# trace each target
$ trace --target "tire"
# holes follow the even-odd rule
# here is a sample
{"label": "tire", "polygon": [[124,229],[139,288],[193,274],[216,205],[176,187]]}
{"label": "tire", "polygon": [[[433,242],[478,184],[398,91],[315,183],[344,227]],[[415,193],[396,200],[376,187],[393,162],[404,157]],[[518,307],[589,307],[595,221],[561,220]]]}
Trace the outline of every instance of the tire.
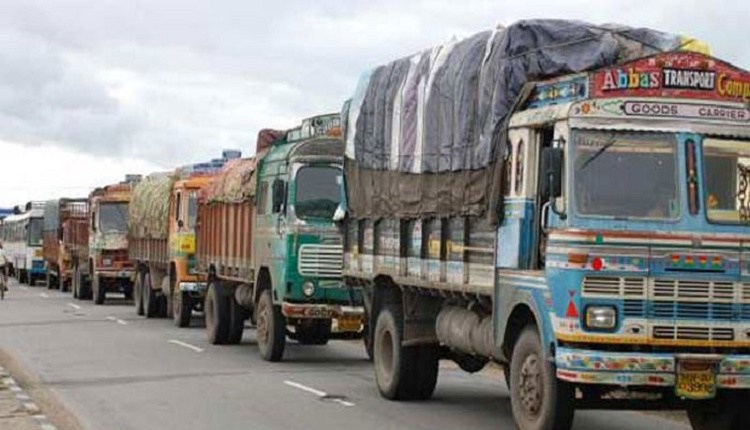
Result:
{"label": "tire", "polygon": [[[373,345],[374,345],[369,325],[368,323],[364,323],[363,332],[362,338],[365,350],[369,361],[372,361],[374,353],[373,349]],[[365,319],[369,319],[368,315]]]}
{"label": "tire", "polygon": [[374,337],[374,366],[377,385],[382,397],[393,400],[424,400],[431,397],[436,385],[438,376],[439,352],[438,345],[425,345],[406,347],[402,346],[403,332],[403,319],[400,305],[385,306],[381,311],[376,322]]}
{"label": "tire", "polygon": [[748,393],[746,389],[731,393],[719,392],[717,398],[710,400],[689,402],[687,409],[687,414],[693,430],[745,430],[750,428],[750,413],[745,406]]}
{"label": "tire", "polygon": [[136,270],[135,281],[133,287],[134,304],[136,311],[137,315],[144,315],[143,296],[142,290],[143,288],[143,275],[140,270]]}
{"label": "tire", "polygon": [[329,319],[322,320],[318,319],[309,319],[305,320],[300,320],[296,328],[296,339],[299,344],[304,345],[327,345],[331,332],[331,325],[332,321]]}
{"label": "tire", "polygon": [[159,309],[158,297],[152,287],[151,280],[151,276],[149,271],[147,271],[143,274],[142,281],[142,299],[144,314],[147,318],[153,318],[157,316]]}
{"label": "tire", "polygon": [[574,416],[574,392],[571,385],[557,379],[554,365],[545,359],[540,338],[536,326],[528,326],[521,333],[514,347],[510,367],[510,388],[511,408],[515,423],[519,430],[567,430],[571,428]]}
{"label": "tire", "polygon": [[47,271],[45,276],[46,280],[46,285],[48,290],[52,290],[53,288],[53,280],[57,280]]}
{"label": "tire", "polygon": [[230,308],[230,321],[227,344],[239,344],[242,339],[244,328],[244,324],[247,317],[247,313],[243,307],[236,301],[234,297],[231,296],[227,298]]}
{"label": "tire", "polygon": [[216,281],[211,281],[209,285],[205,301],[205,307],[204,314],[207,336],[209,342],[215,345],[226,344],[229,338],[230,322],[230,303],[222,293],[221,288],[221,284]]}
{"label": "tire", "polygon": [[66,293],[70,291],[70,281],[66,281],[64,277],[58,277],[58,288],[61,292],[65,292]]}
{"label": "tire", "polygon": [[286,321],[278,306],[274,306],[270,289],[265,289],[261,294],[256,307],[257,313],[257,341],[259,348],[261,357],[266,361],[277,362],[282,360],[286,341]]}
{"label": "tire", "polygon": [[98,275],[94,275],[92,281],[92,289],[94,301],[95,305],[100,305],[104,304],[106,297],[106,289],[102,287],[100,278]]}
{"label": "tire", "polygon": [[74,266],[72,275],[72,279],[71,281],[72,285],[73,297],[77,299],[79,298],[79,274],[78,267]]}
{"label": "tire", "polygon": [[173,307],[173,320],[176,326],[182,328],[189,327],[191,322],[193,305],[192,300],[188,292],[176,291],[174,292]]}
{"label": "tire", "polygon": [[26,280],[27,280],[29,286],[36,286],[36,280],[34,276],[27,272],[26,276]]}

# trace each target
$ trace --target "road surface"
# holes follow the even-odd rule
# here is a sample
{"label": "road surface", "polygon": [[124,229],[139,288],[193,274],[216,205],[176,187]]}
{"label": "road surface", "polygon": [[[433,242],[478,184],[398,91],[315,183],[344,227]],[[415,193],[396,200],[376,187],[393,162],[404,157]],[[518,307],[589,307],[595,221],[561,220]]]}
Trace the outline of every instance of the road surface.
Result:
{"label": "road surface", "polygon": [[[111,430],[216,429],[373,429],[513,429],[508,393],[498,372],[490,371],[469,375],[448,365],[442,366],[434,399],[424,402],[389,402],[379,397],[373,379],[373,372],[360,342],[334,341],[327,346],[303,347],[289,342],[283,363],[267,363],[259,358],[253,330],[247,328],[241,346],[212,346],[206,340],[200,319],[196,317],[190,330],[173,327],[171,320],[139,317],[130,303],[118,298],[100,306],[76,300],[69,295],[41,287],[21,287],[13,283],[8,296],[0,304],[0,360],[13,361],[19,372],[25,372],[30,394],[47,398],[41,405],[53,409],[47,416],[61,429]],[[577,413],[574,425],[575,430],[668,430],[687,429],[684,424],[635,412],[582,411]]]}

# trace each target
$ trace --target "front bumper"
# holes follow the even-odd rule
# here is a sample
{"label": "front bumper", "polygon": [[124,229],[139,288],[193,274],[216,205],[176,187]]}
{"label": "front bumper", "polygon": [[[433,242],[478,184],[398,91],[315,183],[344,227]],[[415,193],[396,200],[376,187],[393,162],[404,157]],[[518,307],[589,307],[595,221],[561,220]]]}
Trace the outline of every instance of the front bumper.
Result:
{"label": "front bumper", "polygon": [[134,269],[127,268],[129,269],[111,270],[103,270],[101,269],[96,272],[97,275],[102,278],[115,279],[127,279],[131,280],[134,279],[135,272]]}
{"label": "front bumper", "polygon": [[305,319],[323,319],[356,320],[363,322],[364,320],[365,311],[363,306],[348,306],[332,304],[302,304],[296,303],[282,302],[282,313],[286,318]]}
{"label": "front bumper", "polygon": [[[557,348],[555,360],[558,378],[568,382],[586,384],[602,384],[624,386],[645,386],[666,387],[675,386],[678,354],[662,353],[622,353],[564,348]],[[750,355],[719,355],[718,373],[716,377],[717,389],[739,389],[750,388]],[[680,358],[690,357],[690,354],[679,354]]]}
{"label": "front bumper", "polygon": [[207,289],[207,284],[199,282],[179,282],[179,290],[183,292],[187,292],[204,294]]}

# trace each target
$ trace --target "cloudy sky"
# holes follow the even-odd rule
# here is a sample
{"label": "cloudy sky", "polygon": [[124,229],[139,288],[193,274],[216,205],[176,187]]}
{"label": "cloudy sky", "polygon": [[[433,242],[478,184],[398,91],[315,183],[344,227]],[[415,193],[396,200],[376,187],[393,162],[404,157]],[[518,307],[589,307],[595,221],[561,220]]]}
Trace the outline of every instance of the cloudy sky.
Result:
{"label": "cloudy sky", "polygon": [[126,172],[145,173],[216,157],[223,148],[237,148],[252,154],[257,131],[263,127],[288,128],[304,117],[339,109],[342,101],[348,97],[361,70],[448,40],[525,18],[544,17],[581,19],[596,23],[617,22],[695,36],[711,43],[714,55],[750,69],[749,1],[631,0],[500,1],[496,0],[344,0],[286,1],[225,0],[207,1],[177,0],[0,0],[0,207],[35,199],[85,195],[91,187],[120,180]]}

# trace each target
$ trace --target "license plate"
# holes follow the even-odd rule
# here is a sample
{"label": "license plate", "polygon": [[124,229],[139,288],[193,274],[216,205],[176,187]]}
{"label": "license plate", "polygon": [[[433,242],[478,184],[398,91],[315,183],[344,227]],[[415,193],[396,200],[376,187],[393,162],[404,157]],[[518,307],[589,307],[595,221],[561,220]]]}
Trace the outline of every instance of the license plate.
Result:
{"label": "license plate", "polygon": [[709,362],[695,362],[687,361],[679,363],[675,389],[677,396],[694,400],[709,399],[716,396],[716,382],[715,367],[713,363]]}
{"label": "license plate", "polygon": [[361,330],[362,322],[360,317],[343,317],[338,319],[338,327],[339,331],[346,332],[357,332]]}

